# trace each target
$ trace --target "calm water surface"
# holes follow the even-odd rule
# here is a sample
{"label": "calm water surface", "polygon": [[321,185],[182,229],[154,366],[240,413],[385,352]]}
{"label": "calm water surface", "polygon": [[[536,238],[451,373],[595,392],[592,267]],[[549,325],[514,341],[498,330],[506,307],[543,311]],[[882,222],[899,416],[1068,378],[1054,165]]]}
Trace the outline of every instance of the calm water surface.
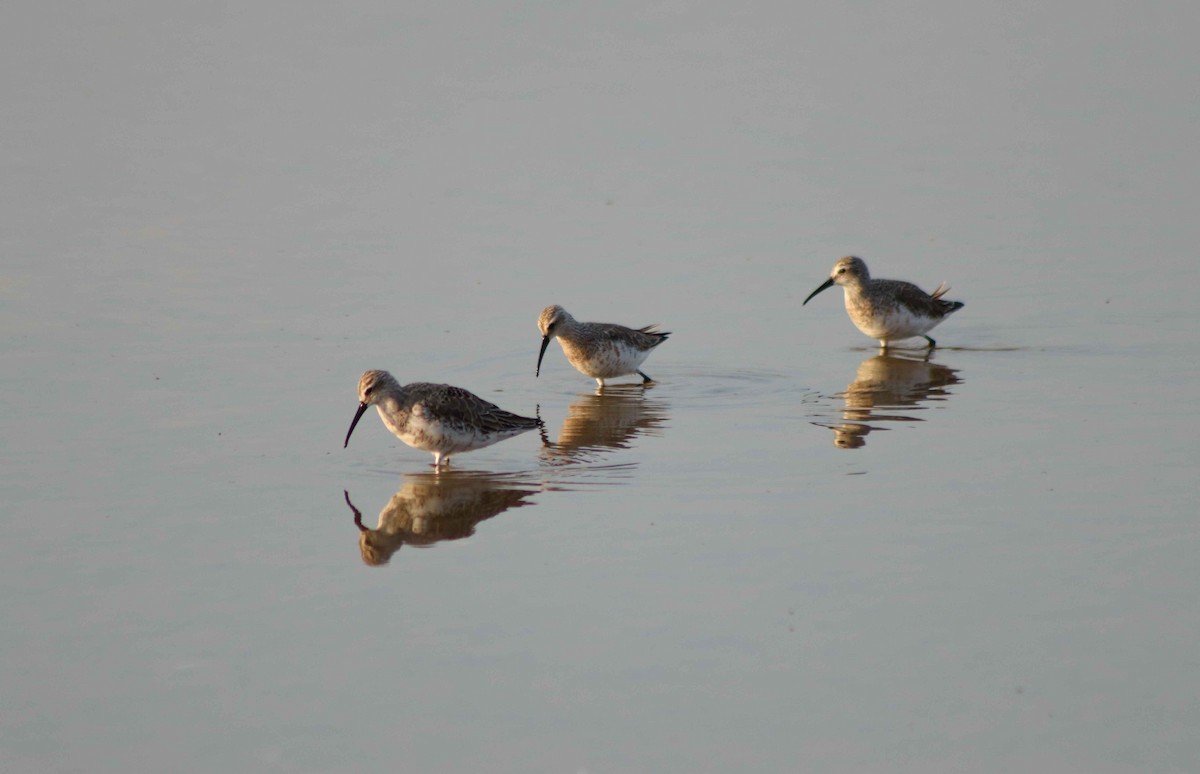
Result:
{"label": "calm water surface", "polygon": [[[0,276],[0,487],[6,512],[0,523],[0,767],[5,771],[1192,771],[1200,757],[1200,589],[1195,385],[1200,378],[1195,74],[1194,7],[867,5],[848,9],[656,3],[593,7],[479,4],[409,10],[390,4],[232,8],[115,3],[84,10],[19,4],[3,27]],[[543,417],[546,428],[458,458],[444,475],[368,416],[343,450],[364,369],[463,386],[515,412]],[[942,348],[881,353],[849,323],[835,292],[799,305],[844,253],[862,254],[876,275],[951,286],[966,307],[934,332]],[[662,325],[674,335],[644,364],[656,384],[621,383],[598,394],[553,344],[535,380],[539,309],[556,302],[583,320]]]}

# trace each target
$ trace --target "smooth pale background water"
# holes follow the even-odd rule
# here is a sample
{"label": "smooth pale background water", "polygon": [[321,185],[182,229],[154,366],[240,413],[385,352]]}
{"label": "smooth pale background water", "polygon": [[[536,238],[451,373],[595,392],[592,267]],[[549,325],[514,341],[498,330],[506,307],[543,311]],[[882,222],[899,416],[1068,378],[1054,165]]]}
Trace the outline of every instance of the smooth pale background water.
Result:
{"label": "smooth pale background water", "polygon": [[[0,767],[7,771],[1194,771],[1200,756],[1200,573],[1197,569],[1198,185],[1197,7],[1192,3],[800,4],[656,3],[198,4],[10,4],[0,31],[0,351],[0,487],[6,512],[0,524]],[[443,481],[369,415],[343,451],[358,375],[367,367],[466,387],[519,413],[541,412],[550,447],[535,432],[459,459]],[[870,343],[847,322],[837,290],[799,306],[841,254],[862,254],[879,276],[951,284],[966,308],[935,332],[944,349],[880,374]],[[663,325],[675,334],[645,365],[659,384],[596,397],[554,344],[536,381],[537,311],[559,302],[583,319]],[[473,536],[399,550],[383,568],[364,565],[345,489],[371,528],[393,495],[479,502]]]}

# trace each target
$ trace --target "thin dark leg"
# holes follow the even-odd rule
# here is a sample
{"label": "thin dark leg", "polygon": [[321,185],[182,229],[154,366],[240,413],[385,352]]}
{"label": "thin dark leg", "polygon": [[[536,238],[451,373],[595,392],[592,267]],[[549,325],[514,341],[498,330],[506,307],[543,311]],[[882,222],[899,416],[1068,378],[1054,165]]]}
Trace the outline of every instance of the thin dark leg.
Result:
{"label": "thin dark leg", "polygon": [[930,350],[936,346],[936,341],[927,335],[922,336],[928,341]]}
{"label": "thin dark leg", "polygon": [[644,379],[643,383],[646,384],[653,383],[654,380],[643,372],[639,370],[636,372]]}

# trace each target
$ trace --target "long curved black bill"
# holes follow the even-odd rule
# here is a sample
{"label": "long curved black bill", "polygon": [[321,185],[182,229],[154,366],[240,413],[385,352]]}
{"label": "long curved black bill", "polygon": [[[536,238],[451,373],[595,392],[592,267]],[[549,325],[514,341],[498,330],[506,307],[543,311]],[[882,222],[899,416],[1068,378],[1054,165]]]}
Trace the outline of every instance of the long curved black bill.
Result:
{"label": "long curved black bill", "polygon": [[539,353],[537,364],[537,368],[535,372],[535,379],[540,375],[540,367],[545,351],[550,343],[550,338],[548,335],[543,337]]}
{"label": "long curved black bill", "polygon": [[344,448],[347,448],[350,437],[362,416],[368,407],[368,403],[360,403],[353,420],[346,435],[344,443]]}
{"label": "long curved black bill", "polygon": [[817,288],[806,298],[802,304],[802,306],[804,305],[815,296],[824,290],[834,285],[836,283],[832,277],[828,279],[821,285]]}

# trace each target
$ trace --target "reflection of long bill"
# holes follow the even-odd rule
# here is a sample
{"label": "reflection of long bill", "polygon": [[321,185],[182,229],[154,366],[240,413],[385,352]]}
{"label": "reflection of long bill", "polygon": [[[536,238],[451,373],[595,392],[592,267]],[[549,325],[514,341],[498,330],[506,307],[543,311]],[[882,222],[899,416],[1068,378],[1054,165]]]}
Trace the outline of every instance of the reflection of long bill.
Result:
{"label": "reflection of long bill", "polygon": [[550,335],[543,336],[537,363],[537,368],[535,371],[535,379],[540,375],[540,365],[543,359],[544,353],[548,346],[550,341]]}
{"label": "reflection of long bill", "polygon": [[359,406],[347,433],[344,442],[344,448],[347,448],[350,437],[361,418],[370,405],[362,401]]}

